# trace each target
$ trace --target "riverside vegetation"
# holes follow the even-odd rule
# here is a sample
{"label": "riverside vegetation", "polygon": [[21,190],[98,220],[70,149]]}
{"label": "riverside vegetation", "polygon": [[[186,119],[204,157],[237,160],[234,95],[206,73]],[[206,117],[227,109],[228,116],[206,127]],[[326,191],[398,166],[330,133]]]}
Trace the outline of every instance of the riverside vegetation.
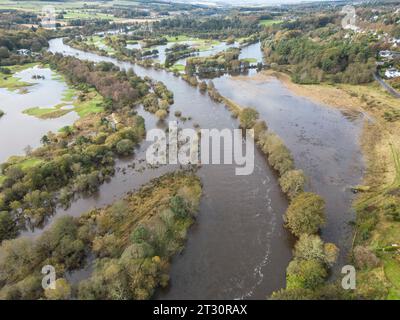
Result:
{"label": "riverside vegetation", "polygon": [[[186,238],[187,230],[194,221],[202,192],[199,178],[188,172],[176,172],[157,178],[133,193],[105,208],[90,211],[78,218],[67,216],[59,218],[51,227],[35,240],[24,238],[3,241],[0,250],[0,299],[68,299],[76,297],[80,299],[147,299],[151,297],[158,286],[167,286],[169,279],[168,271],[170,258],[182,249]],[[43,289],[41,283],[42,279],[41,268],[48,264],[53,265],[57,271],[56,290]],[[89,259],[95,268],[89,278],[76,284],[68,283],[68,274],[72,271],[82,268]]]}

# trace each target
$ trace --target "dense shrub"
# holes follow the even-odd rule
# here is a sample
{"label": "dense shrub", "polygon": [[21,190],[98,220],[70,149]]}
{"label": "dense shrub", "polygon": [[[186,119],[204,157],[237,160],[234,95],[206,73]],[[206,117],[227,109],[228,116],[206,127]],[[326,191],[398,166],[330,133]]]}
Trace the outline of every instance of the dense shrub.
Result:
{"label": "dense shrub", "polygon": [[258,111],[252,108],[244,108],[240,113],[239,115],[239,119],[241,128],[248,129],[252,128],[255,124],[257,119],[259,118],[259,114]]}
{"label": "dense shrub", "polygon": [[334,265],[336,262],[339,255],[339,248],[333,243],[325,243],[324,246],[325,260],[326,264],[330,267]]}
{"label": "dense shrub", "polygon": [[285,172],[279,180],[280,185],[283,192],[286,193],[290,200],[291,199],[292,199],[300,193],[304,191],[304,187],[306,180],[305,176],[302,170],[290,170],[286,172]]}
{"label": "dense shrub", "polygon": [[[371,43],[367,36],[361,35],[347,39],[335,37],[330,38],[329,32],[333,35],[337,33],[337,30],[324,28],[318,29],[310,29],[306,27],[303,31],[296,30],[290,31],[284,29],[274,35],[273,39],[263,42],[264,50],[267,60],[271,63],[276,63],[280,65],[292,65],[292,80],[297,83],[306,84],[318,83],[322,81],[342,82],[354,84],[366,83],[373,80],[373,73],[376,69],[374,60],[376,51],[376,46]],[[314,34],[320,30],[329,31],[327,35],[321,36],[325,39],[314,40]]]}
{"label": "dense shrub", "polygon": [[380,260],[369,248],[359,245],[354,248],[353,253],[353,254],[354,261],[358,269],[370,268],[374,268],[376,267],[380,264]]}

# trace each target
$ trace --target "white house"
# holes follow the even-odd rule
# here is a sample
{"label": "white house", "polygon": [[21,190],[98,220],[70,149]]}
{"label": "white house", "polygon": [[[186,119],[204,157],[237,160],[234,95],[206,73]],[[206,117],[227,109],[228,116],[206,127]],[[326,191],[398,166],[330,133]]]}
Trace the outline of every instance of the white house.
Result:
{"label": "white house", "polygon": [[392,59],[392,55],[391,51],[387,50],[383,50],[379,52],[379,56],[383,58],[390,59]]}
{"label": "white house", "polygon": [[388,78],[393,78],[400,77],[400,71],[395,68],[390,68],[385,71],[385,77]]}

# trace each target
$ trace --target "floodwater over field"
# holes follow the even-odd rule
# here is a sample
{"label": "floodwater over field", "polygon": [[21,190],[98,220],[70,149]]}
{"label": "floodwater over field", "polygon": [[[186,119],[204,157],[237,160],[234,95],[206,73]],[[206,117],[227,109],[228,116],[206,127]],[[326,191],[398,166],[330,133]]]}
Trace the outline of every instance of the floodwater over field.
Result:
{"label": "floodwater over field", "polygon": [[255,108],[260,114],[260,118],[266,121],[270,128],[280,136],[294,155],[296,166],[302,169],[309,179],[307,189],[321,195],[326,201],[327,224],[322,233],[324,240],[334,242],[341,248],[341,258],[338,264],[345,262],[347,250],[351,240],[351,227],[349,223],[355,218],[350,209],[352,197],[350,187],[358,184],[361,178],[363,170],[363,164],[361,152],[358,145],[358,139],[364,119],[362,114],[349,116],[346,112],[321,106],[307,99],[293,95],[277,78],[247,77],[224,77],[214,80],[215,85],[222,95],[231,99],[243,106]]}
{"label": "floodwater over field", "polygon": [[[42,120],[22,113],[23,111],[32,107],[50,108],[62,102],[62,96],[67,87],[65,83],[54,79],[55,74],[49,68],[41,68],[36,66],[17,73],[13,76],[33,85],[27,87],[28,93],[21,93],[18,91],[10,91],[4,88],[0,88],[0,109],[4,111],[5,115],[0,120],[0,163],[6,161],[11,155],[24,155],[24,149],[28,146],[35,147],[39,146],[41,137],[49,131],[55,131],[67,125],[70,125],[78,119],[78,115],[72,111],[65,115],[59,118]],[[31,79],[35,74],[44,77],[44,79]]]}
{"label": "floodwater over field", "polygon": [[[203,183],[203,195],[197,220],[188,235],[188,240],[183,252],[172,260],[170,287],[166,290],[158,291],[155,298],[172,299],[231,299],[235,298],[254,299],[263,299],[273,291],[285,286],[285,270],[291,257],[293,239],[283,227],[282,216],[288,205],[286,198],[280,191],[275,173],[268,167],[263,155],[256,150],[254,172],[248,176],[235,176],[235,165],[204,165],[197,171]],[[291,148],[293,142],[287,137],[304,136],[303,147],[293,150],[297,164],[309,173],[307,168],[314,168],[323,159],[336,155],[334,151],[339,145],[331,139],[326,141],[322,152],[317,140],[321,138],[323,128],[332,129],[333,136],[345,131],[346,146],[339,150],[344,160],[358,153],[355,136],[350,135],[356,131],[357,123],[332,113],[329,109],[313,104],[311,109],[310,102],[295,96],[284,88],[280,82],[274,82],[274,87],[269,89],[270,95],[254,95],[249,91],[242,94],[269,105],[270,114],[259,112],[273,129],[280,127],[287,134],[282,136]],[[169,120],[177,120],[174,116],[175,111],[180,110],[183,116],[193,118],[185,122],[179,121],[179,127],[192,127],[195,122],[205,129],[238,128],[238,123],[231,116],[228,110],[182,80],[163,70],[147,69],[111,58],[76,50],[63,44],[61,39],[50,40],[50,51],[62,53],[93,61],[110,61],[124,68],[133,68],[138,75],[147,76],[165,83],[168,88],[174,92],[175,103],[171,106]],[[147,168],[144,160],[148,142],[144,142],[138,149],[134,157],[117,161],[117,174],[107,183],[101,186],[95,197],[77,199],[68,210],[58,210],[56,217],[66,214],[77,216],[92,208],[107,205],[155,177],[178,168],[174,166],[162,166],[158,168]],[[328,184],[332,189],[327,201],[341,201],[350,197],[342,187],[343,183],[328,183],[324,176],[343,178],[343,161],[335,165],[328,171],[315,170],[309,187],[315,191],[315,181]],[[159,122],[150,114],[139,108],[138,112],[145,118],[146,128],[165,127],[166,123]],[[286,125],[279,114],[281,109],[289,108],[286,102],[291,99],[297,106],[286,112],[290,114]],[[86,268],[69,276],[75,282],[89,275],[91,271]],[[312,110],[319,112],[318,124],[308,131]],[[217,82],[220,89],[226,81],[226,89],[231,85],[232,77],[222,77]],[[342,235],[338,232],[330,239],[338,243]],[[362,166],[359,157],[354,157],[354,166]],[[348,209],[347,202],[342,208]],[[42,231],[36,230],[35,235]],[[28,232],[24,235],[33,235]]]}

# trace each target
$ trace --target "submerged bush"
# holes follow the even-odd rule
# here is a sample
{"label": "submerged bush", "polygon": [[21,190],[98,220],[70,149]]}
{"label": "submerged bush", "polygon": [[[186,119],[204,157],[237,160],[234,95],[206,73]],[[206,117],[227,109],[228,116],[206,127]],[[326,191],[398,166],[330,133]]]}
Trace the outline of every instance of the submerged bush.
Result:
{"label": "submerged bush", "polygon": [[134,243],[125,249],[121,256],[121,259],[143,259],[148,257],[152,257],[154,254],[154,250],[151,245],[145,242],[140,242],[142,243]]}
{"label": "submerged bush", "polygon": [[199,84],[199,88],[201,92],[205,92],[207,89],[207,83],[204,81],[203,81]]}
{"label": "submerged bush", "polygon": [[292,201],[287,210],[285,216],[285,220],[287,227],[291,230],[293,234],[299,237],[304,233],[308,234],[312,234],[316,233],[325,222],[324,214],[325,202],[319,195],[312,193],[306,192],[308,193],[301,193],[296,197]]}
{"label": "submerged bush", "polygon": [[271,151],[268,157],[268,161],[273,168],[278,171],[280,176],[282,176],[288,171],[293,169],[294,167],[294,163],[290,152],[286,146],[282,143],[282,144],[275,146]]}
{"label": "submerged bush", "polygon": [[325,260],[326,264],[330,267],[334,265],[336,263],[339,253],[339,248],[333,243],[325,243],[324,246]]}
{"label": "submerged bush", "polygon": [[306,260],[311,259],[317,260],[322,262],[325,261],[324,243],[318,235],[314,235],[302,234],[295,245],[294,254],[294,258]]}
{"label": "submerged bush", "polygon": [[306,180],[305,176],[302,170],[290,170],[283,174],[283,175],[279,180],[280,185],[283,192],[286,193],[290,200],[291,199],[292,199],[300,193],[304,191],[304,187]]}
{"label": "submerged bush", "polygon": [[134,144],[131,140],[127,139],[123,139],[116,144],[116,152],[120,155],[128,155],[132,153],[133,152]]}
{"label": "submerged bush", "polygon": [[290,289],[280,289],[279,291],[273,292],[273,293],[269,299],[270,300],[310,300],[314,299],[314,293],[313,291],[309,289],[299,288],[292,288]]}
{"label": "submerged bush", "polygon": [[61,278],[56,280],[55,285],[56,285],[55,289],[47,288],[45,291],[45,297],[49,300],[66,300],[71,298],[71,287],[68,282],[65,279]]}

